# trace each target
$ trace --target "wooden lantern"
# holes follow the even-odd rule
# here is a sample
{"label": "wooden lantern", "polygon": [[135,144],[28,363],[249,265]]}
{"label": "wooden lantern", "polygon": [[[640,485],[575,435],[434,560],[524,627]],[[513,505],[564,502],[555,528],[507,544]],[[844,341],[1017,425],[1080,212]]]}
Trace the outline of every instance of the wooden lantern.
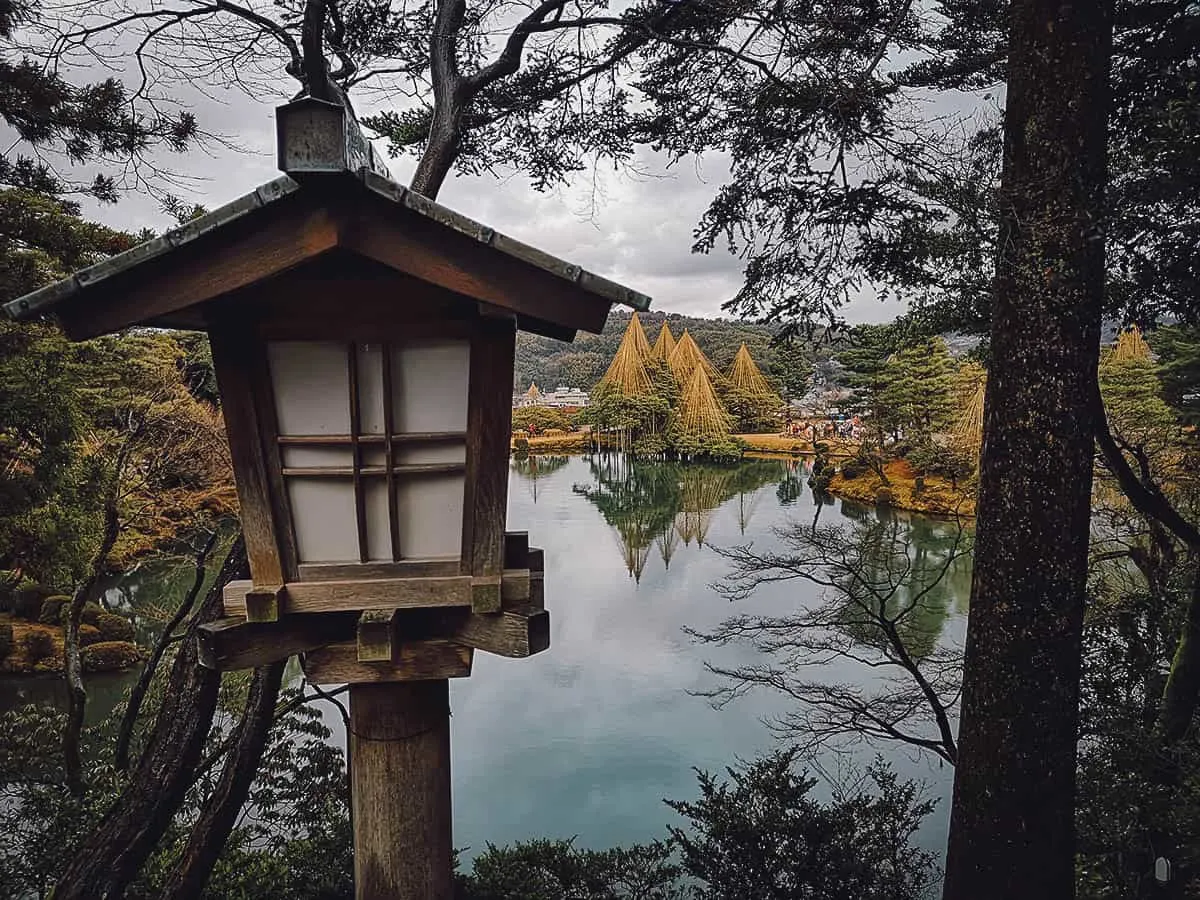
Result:
{"label": "wooden lantern", "polygon": [[182,227],[7,305],[17,319],[54,313],[70,338],[83,339],[135,325],[200,329],[209,334],[233,461],[252,581],[227,586],[223,619],[203,627],[202,660],[216,669],[248,668],[300,653],[306,678],[318,684],[350,682],[357,896],[447,898],[450,890],[449,753],[446,678],[470,675],[474,649],[516,657],[538,653],[549,645],[549,619],[543,603],[542,553],[505,528],[515,334],[518,328],[569,341],[577,330],[600,331],[614,302],[645,310],[648,298],[497,233],[390,182],[347,109],[305,98],[279,109],[279,160],[287,175]]}

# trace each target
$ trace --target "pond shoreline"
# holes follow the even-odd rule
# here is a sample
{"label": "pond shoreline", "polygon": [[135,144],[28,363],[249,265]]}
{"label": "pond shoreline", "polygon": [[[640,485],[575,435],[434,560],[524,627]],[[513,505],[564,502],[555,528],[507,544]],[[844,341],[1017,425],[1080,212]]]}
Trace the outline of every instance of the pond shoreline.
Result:
{"label": "pond shoreline", "polygon": [[[918,487],[917,475],[904,459],[890,461],[883,467],[888,479],[887,484],[873,471],[852,478],[847,478],[839,471],[833,477],[828,489],[830,494],[862,503],[929,515],[974,518],[976,511],[974,492],[937,475],[924,475]],[[744,457],[785,460],[816,456],[812,444],[797,437],[775,434],[745,434],[734,436],[748,446]],[[530,455],[575,454],[587,452],[589,445],[585,433],[531,437],[520,450]],[[854,456],[858,449],[857,444],[839,439],[829,439],[822,442],[830,448],[829,457],[836,462]]]}

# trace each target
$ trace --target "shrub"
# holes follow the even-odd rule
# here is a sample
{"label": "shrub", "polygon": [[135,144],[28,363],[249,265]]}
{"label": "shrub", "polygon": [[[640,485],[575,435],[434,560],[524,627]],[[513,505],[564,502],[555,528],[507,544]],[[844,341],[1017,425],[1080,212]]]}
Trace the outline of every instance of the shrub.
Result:
{"label": "shrub", "polygon": [[84,671],[89,672],[111,671],[130,667],[139,661],[138,648],[132,643],[121,641],[101,641],[84,648],[81,657]]}
{"label": "shrub", "polygon": [[527,438],[523,436],[517,436],[514,442],[514,453],[521,455],[527,455],[529,450],[529,442]]}
{"label": "shrub", "polygon": [[30,629],[25,635],[24,641],[27,655],[32,664],[55,656],[55,643],[50,633],[40,629]]}
{"label": "shrub", "polygon": [[80,621],[87,624],[98,627],[98,623],[101,616],[106,614],[105,610],[95,602],[88,601],[84,606],[81,615]]}
{"label": "shrub", "polygon": [[79,630],[79,643],[80,647],[86,647],[98,643],[103,640],[100,630],[94,626],[86,624],[81,624]]}
{"label": "shrub", "polygon": [[843,463],[841,467],[841,473],[844,478],[848,480],[852,480],[857,478],[866,472],[867,468],[860,460],[852,459]]}
{"label": "shrub", "polygon": [[71,602],[71,598],[65,595],[53,595],[43,600],[38,620],[41,624],[56,625],[61,623],[66,610]]}
{"label": "shrub", "polygon": [[36,583],[26,583],[17,589],[14,595],[12,603],[12,612],[15,617],[32,621],[37,621],[40,615],[43,601],[54,592],[49,589]]}
{"label": "shrub", "polygon": [[13,628],[11,623],[4,622],[0,624],[0,660],[7,658],[11,651],[13,644]]}
{"label": "shrub", "polygon": [[876,492],[875,501],[877,505],[886,506],[890,506],[894,505],[895,500],[893,492],[891,488],[886,486],[880,486]]}
{"label": "shrub", "polygon": [[126,619],[121,616],[106,612],[101,612],[94,623],[103,641],[110,642],[132,642],[135,638],[135,631],[133,625]]}
{"label": "shrub", "polygon": [[560,409],[547,407],[531,406],[513,410],[512,425],[514,431],[525,431],[532,425],[539,433],[552,429],[561,429],[567,432],[573,428],[573,423],[571,417]]}

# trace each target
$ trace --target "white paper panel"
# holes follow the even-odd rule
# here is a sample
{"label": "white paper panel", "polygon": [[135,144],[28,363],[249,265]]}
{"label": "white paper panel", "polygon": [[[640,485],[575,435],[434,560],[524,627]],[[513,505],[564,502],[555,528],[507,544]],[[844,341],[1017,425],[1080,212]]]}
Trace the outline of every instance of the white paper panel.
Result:
{"label": "white paper panel", "polygon": [[392,553],[387,496],[387,484],[385,476],[371,476],[363,479],[363,489],[366,506],[366,515],[369,559],[373,561],[392,561]]}
{"label": "white paper panel", "polygon": [[395,428],[399,433],[457,431],[466,431],[469,372],[469,344],[465,341],[437,342],[393,348],[393,399]]}
{"label": "white paper panel", "polygon": [[435,463],[466,463],[466,451],[465,444],[459,443],[433,443],[431,444],[400,444],[395,446],[395,456],[397,465]]}
{"label": "white paper panel", "polygon": [[335,342],[299,341],[268,341],[268,355],[280,435],[299,435],[348,434],[350,429],[347,347]]}
{"label": "white paper panel", "polygon": [[294,445],[281,447],[282,467],[351,467],[353,460],[352,452],[349,447],[327,447]]}
{"label": "white paper panel", "polygon": [[362,466],[367,467],[374,466],[381,467],[386,464],[386,448],[382,445],[362,445]]}
{"label": "white paper panel", "polygon": [[358,362],[358,392],[359,400],[360,434],[384,434],[384,422],[382,344],[364,344],[357,346]]}
{"label": "white paper panel", "polygon": [[464,481],[463,475],[404,477],[397,482],[398,514],[401,558],[415,558],[445,556],[459,556],[461,551]]}
{"label": "white paper panel", "polygon": [[353,486],[351,478],[316,478],[290,477],[286,479],[300,563],[359,562],[359,556]]}

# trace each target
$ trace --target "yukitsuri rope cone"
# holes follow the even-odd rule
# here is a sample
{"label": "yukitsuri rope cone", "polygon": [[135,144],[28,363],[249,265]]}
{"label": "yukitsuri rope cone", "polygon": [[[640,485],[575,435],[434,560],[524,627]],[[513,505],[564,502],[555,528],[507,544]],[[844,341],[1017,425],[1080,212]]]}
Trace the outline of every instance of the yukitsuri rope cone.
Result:
{"label": "yukitsuri rope cone", "polygon": [[677,343],[666,322],[664,322],[651,351],[653,357],[667,363]]}
{"label": "yukitsuri rope cone", "polygon": [[753,360],[748,350],[747,345],[743,342],[734,358],[729,374],[729,379],[735,387],[742,391],[754,394],[764,394],[769,395],[774,393],[770,385]]}
{"label": "yukitsuri rope cone", "polygon": [[690,386],[693,374],[698,369],[702,370],[710,383],[710,391],[712,381],[718,380],[722,377],[700,349],[686,328],[668,359],[668,363],[681,389],[685,390]]}
{"label": "yukitsuri rope cone", "polygon": [[635,312],[630,320],[618,349],[600,384],[615,388],[628,397],[646,396],[653,392],[653,385],[644,363],[650,353],[650,347]]}
{"label": "yukitsuri rope cone", "polygon": [[1114,358],[1121,361],[1141,360],[1150,358],[1151,354],[1150,347],[1143,337],[1139,328],[1135,325],[1119,334],[1111,352]]}
{"label": "yukitsuri rope cone", "polygon": [[951,439],[955,447],[964,452],[978,454],[981,449],[984,418],[984,402],[986,387],[986,378],[982,378],[967,400],[951,434]]}
{"label": "yukitsuri rope cone", "polygon": [[[725,437],[729,431],[729,418],[715,392],[708,374],[702,365],[696,364],[686,387],[681,395],[678,410],[679,422],[683,432],[698,437]],[[682,339],[676,352],[685,345]]]}
{"label": "yukitsuri rope cone", "polygon": [[531,382],[529,389],[525,392],[524,397],[534,402],[542,396],[541,392],[535,382]]}

